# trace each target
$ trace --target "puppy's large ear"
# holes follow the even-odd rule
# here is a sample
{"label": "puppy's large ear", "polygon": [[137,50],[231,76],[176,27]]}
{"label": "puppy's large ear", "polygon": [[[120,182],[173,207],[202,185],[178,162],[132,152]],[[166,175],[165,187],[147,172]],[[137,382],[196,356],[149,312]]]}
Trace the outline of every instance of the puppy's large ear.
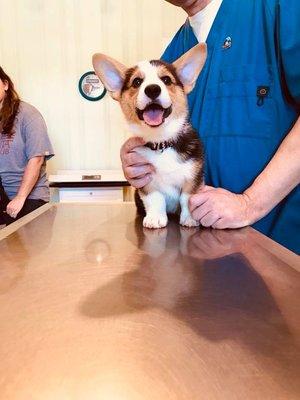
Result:
{"label": "puppy's large ear", "polygon": [[173,63],[179,78],[183,85],[185,93],[187,94],[192,91],[198,76],[200,73],[205,63],[207,55],[207,47],[205,43],[199,43],[191,49],[184,54],[178,59]]}
{"label": "puppy's large ear", "polygon": [[125,73],[127,69],[125,66],[112,58],[107,56],[103,54],[98,53],[94,54],[92,62],[93,62],[93,66],[96,73],[111,96],[114,100],[119,100],[125,77]]}

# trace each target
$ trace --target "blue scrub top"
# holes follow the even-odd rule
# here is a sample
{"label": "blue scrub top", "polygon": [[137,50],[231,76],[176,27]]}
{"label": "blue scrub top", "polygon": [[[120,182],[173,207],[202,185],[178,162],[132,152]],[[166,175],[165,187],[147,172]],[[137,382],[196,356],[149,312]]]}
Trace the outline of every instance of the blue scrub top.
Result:
{"label": "blue scrub top", "polygon": [[[188,98],[191,122],[204,143],[206,153],[205,164],[206,184],[227,189],[236,193],[241,193],[250,186],[272,158],[279,146],[294,124],[300,113],[300,0],[223,0],[222,4],[207,38],[208,58],[194,88]],[[265,217],[252,226],[256,229],[300,255],[300,187],[298,186],[276,207]],[[188,20],[177,33],[161,58],[171,63],[198,43]]]}

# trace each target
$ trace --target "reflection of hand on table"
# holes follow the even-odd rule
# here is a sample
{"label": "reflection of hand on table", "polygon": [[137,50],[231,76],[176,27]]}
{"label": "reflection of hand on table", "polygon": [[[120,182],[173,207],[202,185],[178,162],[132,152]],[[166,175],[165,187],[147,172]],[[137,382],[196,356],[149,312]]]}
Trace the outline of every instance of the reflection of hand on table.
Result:
{"label": "reflection of hand on table", "polygon": [[187,254],[194,258],[202,260],[211,260],[239,253],[245,257],[252,268],[264,282],[277,306],[280,310],[295,340],[299,341],[300,333],[298,313],[300,308],[300,286],[299,273],[288,266],[285,262],[268,251],[260,243],[261,235],[250,228],[235,230],[226,230],[202,229],[193,234],[188,241],[188,249]]}
{"label": "reflection of hand on table", "polygon": [[187,246],[187,254],[195,258],[204,259],[213,259],[223,257],[235,253],[244,251],[247,243],[246,236],[247,238],[247,228],[243,229],[237,230],[223,230],[205,229],[197,230],[189,239]]}

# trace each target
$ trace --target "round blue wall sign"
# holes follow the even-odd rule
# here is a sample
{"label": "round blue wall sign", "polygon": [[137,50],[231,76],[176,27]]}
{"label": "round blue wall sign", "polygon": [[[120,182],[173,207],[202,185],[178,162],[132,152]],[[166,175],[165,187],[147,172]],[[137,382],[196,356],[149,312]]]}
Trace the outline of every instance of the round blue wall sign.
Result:
{"label": "round blue wall sign", "polygon": [[78,85],[80,94],[86,99],[90,101],[97,101],[101,99],[105,96],[106,92],[106,90],[98,76],[96,75],[94,71],[89,71],[85,73],[81,76],[81,77]]}

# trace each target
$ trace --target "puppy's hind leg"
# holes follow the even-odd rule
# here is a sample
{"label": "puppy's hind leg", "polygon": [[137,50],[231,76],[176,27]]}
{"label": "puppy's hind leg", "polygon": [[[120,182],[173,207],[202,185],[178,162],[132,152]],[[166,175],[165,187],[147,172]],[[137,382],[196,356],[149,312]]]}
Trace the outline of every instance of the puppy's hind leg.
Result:
{"label": "puppy's hind leg", "polygon": [[181,208],[180,219],[180,223],[182,226],[191,227],[199,226],[200,225],[199,221],[194,220],[191,215],[189,209],[188,205],[188,201],[190,196],[190,194],[185,192],[182,192],[180,196],[180,204]]}
{"label": "puppy's hind leg", "polygon": [[164,195],[158,191],[154,191],[146,194],[139,193],[144,205],[146,211],[146,215],[143,221],[143,226],[149,228],[162,228],[166,226],[168,221],[166,210],[166,203]]}
{"label": "puppy's hind leg", "polygon": [[138,215],[143,216],[146,214],[144,204],[140,196],[139,191],[137,188],[134,193],[134,197],[135,203],[137,210]]}
{"label": "puppy's hind leg", "polygon": [[203,183],[203,164],[201,160],[197,161],[199,162],[195,162],[193,167],[194,171],[194,178],[185,182],[182,188],[182,191],[180,197],[181,214],[180,215],[180,223],[182,226],[191,227],[199,226],[200,222],[193,219],[188,206],[189,199],[192,194],[196,193]]}

